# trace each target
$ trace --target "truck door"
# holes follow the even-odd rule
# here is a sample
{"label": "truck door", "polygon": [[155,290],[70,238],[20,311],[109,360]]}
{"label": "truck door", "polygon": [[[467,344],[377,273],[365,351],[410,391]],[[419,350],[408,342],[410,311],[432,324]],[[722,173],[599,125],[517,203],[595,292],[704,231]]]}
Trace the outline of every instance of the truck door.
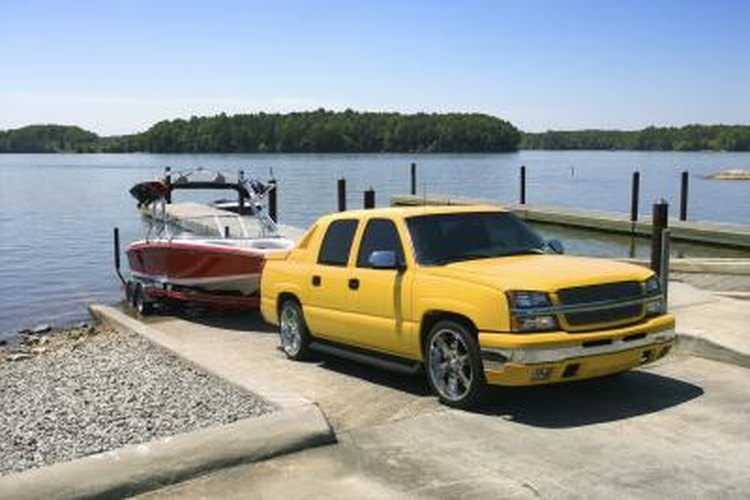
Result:
{"label": "truck door", "polygon": [[[419,345],[412,342],[411,305],[411,281],[412,273],[407,269],[402,242],[395,224],[391,219],[374,218],[367,221],[357,251],[357,257],[348,280],[347,299],[351,313],[351,322],[353,326],[349,334],[352,343],[380,351],[411,357],[419,357]],[[371,266],[368,260],[373,251],[391,251],[395,253],[399,269],[378,269]]]}
{"label": "truck door", "polygon": [[313,266],[309,279],[309,298],[304,308],[305,318],[311,331],[318,336],[335,340],[344,340],[347,332],[351,331],[351,326],[348,322],[347,307],[347,299],[349,270],[347,266],[349,262],[352,245],[359,221],[355,219],[340,219],[330,223],[322,240],[316,262]]}

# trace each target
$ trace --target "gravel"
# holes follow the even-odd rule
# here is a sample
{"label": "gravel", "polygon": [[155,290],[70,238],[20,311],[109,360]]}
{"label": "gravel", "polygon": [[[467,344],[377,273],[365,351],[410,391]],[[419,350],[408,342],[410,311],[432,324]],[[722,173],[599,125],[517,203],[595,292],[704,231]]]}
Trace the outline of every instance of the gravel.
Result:
{"label": "gravel", "polygon": [[44,335],[25,335],[17,345],[0,347],[0,475],[68,460],[121,447],[268,413],[273,410],[269,405],[217,378],[195,369],[136,335],[82,325],[76,328]]}

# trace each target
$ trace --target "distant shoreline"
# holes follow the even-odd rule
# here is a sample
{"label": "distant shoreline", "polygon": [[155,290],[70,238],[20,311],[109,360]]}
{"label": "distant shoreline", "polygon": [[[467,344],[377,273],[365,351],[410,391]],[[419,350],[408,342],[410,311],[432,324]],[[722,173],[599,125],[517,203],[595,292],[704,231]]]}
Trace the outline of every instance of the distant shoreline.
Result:
{"label": "distant shoreline", "polygon": [[711,151],[750,152],[750,125],[689,125],[681,127],[648,127],[641,130],[603,130],[549,131],[538,133],[523,132],[507,121],[497,117],[475,113],[409,114],[344,111],[337,112],[322,110],[308,112],[281,114],[221,115],[160,121],[142,133],[104,137],[76,126],[50,125],[34,125],[0,132],[0,153],[88,153],[249,154],[344,153],[403,154],[446,153],[500,153],[524,150],[564,151],[653,151],[696,152]]}

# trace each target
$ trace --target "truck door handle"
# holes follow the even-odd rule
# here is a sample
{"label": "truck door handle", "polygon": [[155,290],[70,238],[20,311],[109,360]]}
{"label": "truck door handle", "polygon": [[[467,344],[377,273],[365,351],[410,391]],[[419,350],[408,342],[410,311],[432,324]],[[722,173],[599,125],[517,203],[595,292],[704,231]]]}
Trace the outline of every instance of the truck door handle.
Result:
{"label": "truck door handle", "polygon": [[348,284],[349,288],[353,290],[357,290],[359,287],[360,283],[358,279],[356,278],[351,278],[353,279],[349,279]]}
{"label": "truck door handle", "polygon": [[317,286],[316,287],[321,285],[321,277],[317,275],[313,275],[311,281],[313,286]]}

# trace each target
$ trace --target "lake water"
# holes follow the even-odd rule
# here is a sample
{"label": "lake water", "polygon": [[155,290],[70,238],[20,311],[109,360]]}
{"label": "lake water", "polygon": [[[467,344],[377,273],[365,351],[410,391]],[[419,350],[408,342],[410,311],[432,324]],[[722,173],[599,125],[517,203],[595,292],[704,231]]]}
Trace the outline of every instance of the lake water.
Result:
{"label": "lake water", "polygon": [[[120,226],[123,244],[142,235],[144,225],[127,190],[136,182],[158,177],[166,164],[176,169],[203,167],[231,172],[243,170],[266,181],[271,168],[279,183],[279,212],[282,223],[306,227],[318,216],[336,209],[336,178],[347,178],[349,208],[361,206],[363,190],[372,187],[377,191],[377,205],[388,205],[389,196],[409,191],[409,163],[418,162],[418,194],[445,194],[513,202],[518,199],[518,166],[528,166],[527,203],[629,212],[631,171],[640,169],[642,217],[647,217],[652,202],[662,196],[670,202],[673,211],[677,208],[680,171],[690,170],[690,219],[750,224],[750,182],[705,180],[700,176],[723,168],[750,168],[750,153],[572,152],[524,151],[510,154],[434,155],[158,155],[136,154],[110,155],[0,155],[0,336],[41,322],[60,325],[87,318],[86,304],[94,302],[116,303],[121,293],[112,267],[112,227]],[[627,256],[630,238],[542,226],[545,236],[562,238],[569,252],[605,256]],[[748,255],[738,252],[676,244],[674,251],[691,255]],[[647,243],[641,241],[635,249],[637,255],[648,255]]]}

